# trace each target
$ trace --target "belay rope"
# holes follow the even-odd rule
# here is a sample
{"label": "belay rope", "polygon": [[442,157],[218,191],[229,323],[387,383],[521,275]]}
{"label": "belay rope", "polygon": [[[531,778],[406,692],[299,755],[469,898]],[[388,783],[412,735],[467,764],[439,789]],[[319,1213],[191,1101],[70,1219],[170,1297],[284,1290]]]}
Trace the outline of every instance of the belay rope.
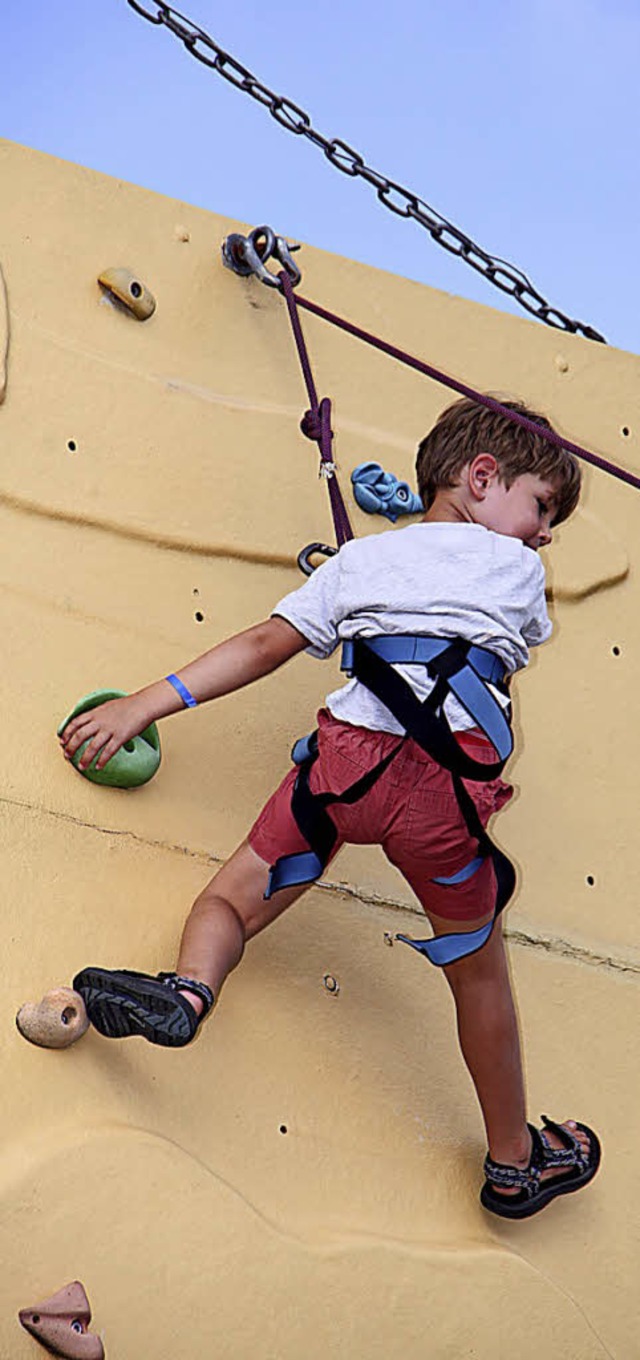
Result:
{"label": "belay rope", "polygon": [[408,353],[317,304],[293,292],[293,288],[286,271],[282,270],[278,277],[289,306],[289,298],[295,298],[294,303],[409,367],[498,414],[502,415],[530,432],[540,436],[558,447],[566,450],[586,462],[640,491],[640,477],[599,455],[594,453],[506,407],[496,399],[480,392]]}
{"label": "belay rope", "polygon": [[332,456],[331,403],[329,397],[318,399],[307,349],[297,308],[297,299],[287,271],[283,269],[279,275],[291,323],[296,346],[311,407],[302,419],[301,430],[306,437],[317,442],[320,453],[320,475],[326,477],[328,488],[338,549],[354,536],[337,477],[337,468]]}
{"label": "belay rope", "polygon": [[[332,453],[331,404],[329,398],[318,398],[298,310],[302,308],[438,383],[504,417],[628,485],[640,491],[640,477],[596,453],[590,451],[525,416],[502,405],[498,400],[475,389],[295,292],[301,276],[291,257],[289,245],[268,227],[258,227],[246,238],[238,234],[231,234],[222,245],[223,263],[244,277],[253,274],[263,282],[281,291],[285,300],[310,404],[301,424],[302,433],[318,443],[321,461],[320,472],[327,480],[338,548],[354,536],[337,478],[337,469]],[[334,550],[320,544],[313,544],[304,549],[297,561],[307,575],[311,570],[310,557],[314,551],[330,555]],[[267,270],[266,263],[271,257],[280,267],[277,273]]]}

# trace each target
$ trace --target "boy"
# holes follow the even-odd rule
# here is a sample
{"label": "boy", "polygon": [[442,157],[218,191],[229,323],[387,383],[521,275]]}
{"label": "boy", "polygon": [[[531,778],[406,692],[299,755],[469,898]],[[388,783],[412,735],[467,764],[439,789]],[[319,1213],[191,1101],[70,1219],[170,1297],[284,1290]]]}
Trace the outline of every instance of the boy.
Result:
{"label": "boy", "polygon": [[[295,902],[344,842],[380,844],[416,893],[432,926],[433,940],[408,942],[442,966],[454,996],[461,1048],[480,1101],[488,1142],[482,1204],[504,1217],[526,1217],[593,1179],[601,1150],[595,1132],[571,1120],[561,1126],[543,1117],[542,1132],[527,1123],[517,1023],[498,917],[514,886],[513,869],[487,836],[486,823],[513,792],[498,776],[511,747],[506,679],[527,664],[529,647],[544,642],[551,632],[538,549],[551,543],[552,527],[568,517],[580,497],[580,470],[573,456],[504,416],[464,399],[445,410],[418,448],[417,479],[426,514],[419,524],[349,543],[276,607],[270,619],[222,643],[174,674],[124,699],[115,700],[71,720],[60,738],[67,760],[87,741],[80,765],[102,768],[119,747],[155,719],[233,691],[273,671],[305,648],[322,658],[346,643],[352,679],[327,697],[316,738],[302,743],[301,766],[286,777],[238,849],[196,900],[185,926],[176,973],[157,976],[88,967],[74,981],[95,1027],[110,1038],[139,1033],[154,1043],[179,1046],[190,1041],[250,939]],[[551,430],[547,419],[512,401],[504,405]]]}

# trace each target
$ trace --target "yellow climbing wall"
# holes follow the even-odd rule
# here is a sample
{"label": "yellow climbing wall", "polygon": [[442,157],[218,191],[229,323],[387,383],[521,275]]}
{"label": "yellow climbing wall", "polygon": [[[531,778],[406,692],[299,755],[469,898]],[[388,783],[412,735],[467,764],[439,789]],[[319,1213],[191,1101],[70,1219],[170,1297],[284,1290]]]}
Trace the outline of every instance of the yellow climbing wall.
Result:
{"label": "yellow climbing wall", "polygon": [[[377,851],[345,850],[325,883],[253,944],[192,1049],[165,1053],[136,1040],[112,1044],[92,1032],[65,1053],[28,1046],[13,1025],[16,1010],[89,965],[170,968],[189,901],[243,835],[337,673],[304,657],[248,691],[164,722],[162,770],[144,789],[127,792],[92,787],[60,759],[54,729],[79,696],[98,687],[136,688],[260,617],[301,580],[294,559],[302,544],[332,536],[325,487],[317,478],[317,453],[297,429],[306,401],[281,296],[222,267],[219,244],[239,224],[4,142],[0,144],[0,261],[7,289],[0,288],[0,557],[4,685],[0,804],[4,897],[0,1039],[4,1093],[0,1143],[0,1355],[19,1360],[38,1354],[16,1312],[81,1278],[110,1360],[176,1360],[202,1354],[221,1360],[538,1358],[634,1360],[638,1353],[638,987],[636,817],[640,730],[637,717],[640,497],[602,474],[588,471],[583,506],[547,555],[555,634],[517,684],[518,751],[509,768],[519,794],[495,829],[521,873],[506,928],[525,1039],[531,1112],[586,1119],[603,1136],[604,1166],[592,1188],[527,1223],[511,1226],[485,1216],[477,1201],[484,1147],[479,1113],[457,1050],[449,992],[438,972],[388,940],[398,928],[420,933],[411,896]],[[640,359],[304,247],[302,292],[479,388],[521,397],[546,410],[566,435],[640,472]],[[451,394],[304,314],[319,392],[331,394],[344,491],[354,465],[370,458],[411,480],[414,447]],[[129,268],[158,302],[153,317],[139,322],[107,299],[96,279],[105,268]],[[357,533],[394,532],[352,507]]]}

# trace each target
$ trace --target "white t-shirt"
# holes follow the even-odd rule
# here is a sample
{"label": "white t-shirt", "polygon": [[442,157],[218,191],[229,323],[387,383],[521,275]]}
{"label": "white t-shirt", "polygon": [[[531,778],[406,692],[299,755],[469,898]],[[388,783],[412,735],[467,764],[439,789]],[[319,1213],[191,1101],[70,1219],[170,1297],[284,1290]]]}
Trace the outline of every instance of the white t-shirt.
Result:
{"label": "white t-shirt", "polygon": [[[544,642],[552,631],[546,608],[544,570],[538,555],[516,538],[496,533],[474,523],[425,522],[348,542],[335,555],[317,568],[307,582],[276,604],[273,614],[289,621],[309,642],[308,653],[326,659],[343,640],[380,634],[413,634],[465,639],[498,655],[509,674],[527,665],[530,647]],[[326,698],[326,705],[335,718],[358,726],[399,734],[403,731],[386,707],[359,681],[353,678]],[[407,679],[421,701],[434,685],[421,665],[398,666],[394,667]],[[466,710],[450,695],[444,708],[453,730],[464,730],[475,725]]]}

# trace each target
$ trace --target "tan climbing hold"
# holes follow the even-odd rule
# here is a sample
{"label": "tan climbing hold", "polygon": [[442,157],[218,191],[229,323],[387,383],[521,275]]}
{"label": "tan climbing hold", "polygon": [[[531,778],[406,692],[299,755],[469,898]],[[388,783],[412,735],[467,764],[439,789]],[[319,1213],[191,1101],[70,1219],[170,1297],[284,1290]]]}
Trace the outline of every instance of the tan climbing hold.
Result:
{"label": "tan climbing hold", "polygon": [[80,1281],[75,1281],[63,1287],[45,1302],[19,1311],[19,1322],[29,1333],[52,1353],[73,1360],[104,1360],[104,1349],[101,1339],[87,1330],[91,1320],[91,1310],[85,1290]]}
{"label": "tan climbing hold", "polygon": [[156,299],[139,277],[126,267],[107,268],[98,276],[98,282],[110,297],[122,306],[137,319],[143,321],[152,316],[156,308]]}
{"label": "tan climbing hold", "polygon": [[83,1036],[89,1025],[84,1001],[78,993],[67,987],[59,987],[46,994],[39,1003],[26,1002],[16,1015],[16,1024],[21,1034],[31,1043],[47,1048],[67,1048]]}

